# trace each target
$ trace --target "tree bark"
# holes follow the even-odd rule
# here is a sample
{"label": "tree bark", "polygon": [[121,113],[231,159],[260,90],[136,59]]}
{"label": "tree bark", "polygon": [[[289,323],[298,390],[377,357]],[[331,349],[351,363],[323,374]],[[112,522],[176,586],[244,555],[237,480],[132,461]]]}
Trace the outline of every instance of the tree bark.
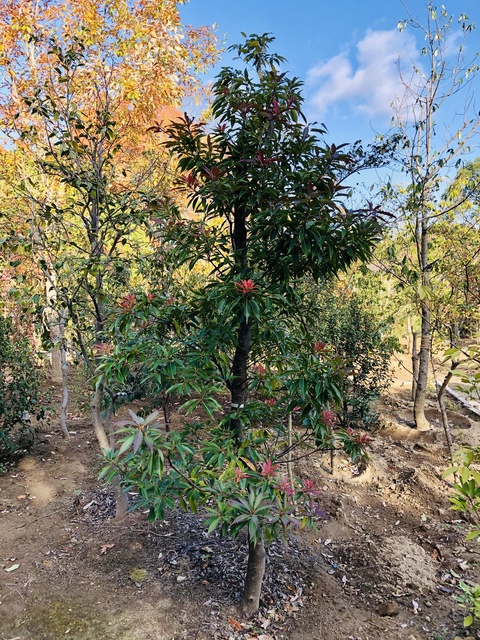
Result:
{"label": "tree bark", "polygon": [[450,370],[445,377],[443,382],[437,393],[437,398],[441,414],[446,441],[450,459],[453,463],[453,443],[445,403],[445,393],[453,374],[454,369],[458,366],[458,362],[453,361]]}
{"label": "tree bark", "polygon": [[55,305],[57,301],[56,280],[55,274],[49,271],[46,275],[46,301],[45,316],[50,336],[53,346],[50,350],[50,360],[51,368],[50,377],[52,382],[57,383],[62,383],[63,379],[62,370],[61,341],[62,339],[61,320],[59,316],[58,311]]}
{"label": "tree bark", "polygon": [[425,406],[428,377],[431,344],[430,325],[430,313],[428,308],[428,320],[424,322],[422,312],[422,332],[418,365],[418,375],[414,403],[414,419],[417,430],[421,431],[430,430],[430,425],[425,416]]}
{"label": "tree bark", "polygon": [[[247,398],[248,386],[247,372],[249,355],[251,348],[251,323],[244,318],[240,323],[237,332],[237,344],[231,366],[231,380],[227,383],[231,396],[231,407],[232,413],[239,412],[244,406]],[[231,238],[235,259],[235,269],[238,274],[246,274],[248,265],[247,252],[247,240],[248,236],[247,225],[247,215],[243,209],[235,208],[233,230]],[[238,445],[243,439],[243,426],[240,418],[231,417],[230,422],[230,428]]]}
{"label": "tree bark", "polygon": [[[112,482],[112,484],[116,501],[115,520],[120,521],[124,519],[128,511],[128,495],[122,491],[121,481],[121,477],[117,475]],[[108,409],[107,416],[110,449],[115,447],[115,440],[114,429],[112,419],[112,404],[110,404]]]}
{"label": "tree bark", "polygon": [[248,564],[244,590],[240,602],[240,610],[243,615],[251,615],[258,611],[262,585],[265,569],[265,547],[263,542],[260,538],[255,546],[250,539],[249,544]]}
{"label": "tree bark", "polygon": [[429,423],[425,416],[425,406],[432,338],[431,315],[429,296],[430,284],[430,267],[428,259],[429,239],[428,216],[425,204],[427,200],[425,192],[422,198],[420,215],[417,219],[416,230],[416,237],[418,261],[421,273],[422,296],[420,301],[421,313],[421,337],[418,366],[418,374],[414,402],[414,419],[416,428],[421,431],[430,429]]}
{"label": "tree bark", "polygon": [[103,391],[102,386],[100,383],[96,389],[91,405],[92,418],[95,434],[101,449],[110,450],[110,444],[101,419],[101,408],[103,397]]}
{"label": "tree bark", "polygon": [[418,372],[419,364],[418,359],[417,332],[413,331],[411,332],[412,348],[412,393],[411,397],[413,402],[415,400],[418,377]]}
{"label": "tree bark", "polygon": [[[249,356],[251,347],[251,327],[250,323],[243,320],[240,325],[237,334],[237,345],[232,364],[232,377],[229,383],[229,388],[231,395],[231,407],[233,412],[237,412],[243,408],[247,399],[248,383],[247,369]],[[241,419],[237,417],[230,419],[230,429],[234,432],[236,441],[239,443],[243,440],[243,427]]]}
{"label": "tree bark", "polygon": [[64,307],[61,314],[61,332],[62,342],[60,350],[61,356],[62,386],[62,401],[60,413],[60,422],[63,438],[69,438],[69,433],[67,425],[67,410],[69,397],[68,384],[68,366],[66,352],[66,347],[63,339],[64,335],[64,331],[67,309]]}
{"label": "tree bark", "polygon": [[294,486],[293,464],[292,459],[293,437],[293,425],[292,414],[291,411],[288,415],[287,432],[287,445],[288,449],[287,458],[287,471],[290,484],[293,490]]}

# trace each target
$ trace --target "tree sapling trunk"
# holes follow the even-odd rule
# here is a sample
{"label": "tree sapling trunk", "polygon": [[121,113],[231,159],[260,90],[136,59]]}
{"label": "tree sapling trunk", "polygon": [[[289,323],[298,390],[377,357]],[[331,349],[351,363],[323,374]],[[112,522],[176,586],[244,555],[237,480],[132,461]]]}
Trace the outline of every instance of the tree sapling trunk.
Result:
{"label": "tree sapling trunk", "polygon": [[[237,412],[243,408],[246,402],[248,387],[248,379],[247,372],[248,362],[251,346],[251,324],[243,320],[240,325],[237,333],[238,343],[235,352],[232,364],[232,378],[229,384],[229,388],[231,395],[231,407],[233,412]],[[240,418],[236,417],[230,419],[230,428],[235,435],[237,442],[240,443],[243,438],[243,426]]]}
{"label": "tree sapling trunk", "polygon": [[62,343],[60,351],[61,355],[62,385],[62,401],[60,415],[60,423],[63,437],[67,438],[70,436],[67,425],[67,410],[69,397],[68,384],[68,366],[66,354],[66,348],[63,340],[64,332],[64,326],[66,318],[66,308],[62,309],[61,322],[61,329]]}
{"label": "tree sapling trunk", "polygon": [[100,383],[96,389],[91,405],[92,417],[94,431],[101,449],[110,450],[110,444],[101,419],[101,408],[103,397],[103,391],[102,386]]}
{"label": "tree sapling trunk", "polygon": [[412,375],[412,401],[415,401],[416,392],[418,376],[418,357],[417,336],[418,338],[417,332],[412,330],[411,336],[412,340]]}
{"label": "tree sapling trunk", "polygon": [[425,416],[425,407],[429,365],[431,342],[429,308],[427,312],[428,320],[422,318],[422,331],[418,367],[418,374],[414,404],[414,415],[415,425],[418,430],[423,431],[430,429],[430,425]]}
{"label": "tree sapling trunk", "polygon": [[[128,495],[122,491],[121,478],[118,474],[112,482],[116,503],[115,516],[115,520],[120,521],[124,519],[128,511]],[[114,428],[112,420],[112,416],[113,412],[111,403],[108,408],[107,417],[110,446],[113,450],[115,446],[115,441]]]}
{"label": "tree sapling trunk", "polygon": [[262,585],[265,569],[265,547],[262,539],[258,539],[256,545],[249,539],[249,545],[248,564],[244,590],[240,602],[240,610],[243,615],[251,615],[258,611]]}

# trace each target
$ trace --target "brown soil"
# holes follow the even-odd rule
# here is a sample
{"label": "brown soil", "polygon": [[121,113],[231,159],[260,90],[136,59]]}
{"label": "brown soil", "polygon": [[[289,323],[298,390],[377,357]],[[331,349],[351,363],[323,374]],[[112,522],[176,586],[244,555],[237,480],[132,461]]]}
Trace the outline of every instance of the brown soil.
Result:
{"label": "brown soil", "polygon": [[[325,513],[315,534],[299,533],[286,553],[279,543],[269,547],[262,610],[253,620],[241,620],[233,607],[241,589],[246,559],[245,540],[221,540],[214,534],[207,536],[198,516],[174,512],[163,523],[151,526],[139,510],[119,524],[112,519],[114,507],[112,495],[96,479],[101,463],[89,420],[84,416],[71,416],[70,427],[74,432],[68,444],[62,440],[56,427],[41,434],[34,451],[0,479],[0,640],[57,639],[100,640],[254,639],[329,640],[453,640],[455,636],[480,637],[462,630],[463,613],[454,600],[459,581],[478,582],[479,543],[464,541],[469,525],[448,508],[449,484],[440,476],[448,464],[442,429],[433,399],[428,404],[432,430],[418,434],[410,426],[411,412],[406,373],[399,370],[390,395],[379,404],[386,425],[371,438],[369,465],[362,474],[347,461],[337,457],[334,477],[323,471],[329,460],[309,459],[296,463],[296,475],[315,480],[321,489],[319,500]],[[480,425],[458,405],[451,408],[455,444],[480,445]],[[379,611],[395,614],[381,617]]]}

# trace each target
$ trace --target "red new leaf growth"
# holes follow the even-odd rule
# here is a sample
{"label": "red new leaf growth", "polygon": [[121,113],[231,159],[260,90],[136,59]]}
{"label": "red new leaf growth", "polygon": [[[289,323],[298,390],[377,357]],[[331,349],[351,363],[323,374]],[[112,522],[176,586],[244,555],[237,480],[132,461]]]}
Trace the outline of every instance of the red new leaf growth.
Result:
{"label": "red new leaf growth", "polygon": [[197,178],[190,172],[189,174],[180,176],[180,180],[183,182],[190,188],[196,188],[199,184],[199,182]]}
{"label": "red new leaf growth", "polygon": [[275,488],[283,492],[288,495],[293,496],[295,492],[292,486],[287,479],[287,478],[284,477],[276,486]]}
{"label": "red new leaf growth", "polygon": [[253,365],[253,370],[259,375],[263,375],[265,374],[267,370],[265,366],[259,363],[257,363]]}
{"label": "red new leaf growth", "polygon": [[354,443],[361,446],[367,444],[371,441],[369,437],[366,433],[362,434],[357,433],[350,427],[348,427],[346,431],[347,431],[348,436],[352,439]]}
{"label": "red new leaf growth", "polygon": [[306,479],[302,479],[302,492],[307,493],[311,495],[315,495],[321,492],[318,492],[320,491],[314,489],[315,484],[313,480]]}
{"label": "red new leaf growth", "polygon": [[113,345],[104,343],[99,343],[101,344],[96,344],[94,347],[94,354],[100,356],[104,355],[108,355],[112,350],[113,349]]}
{"label": "red new leaf growth", "polygon": [[319,353],[323,352],[326,348],[327,344],[319,341],[318,341],[314,343],[313,348],[315,353]]}
{"label": "red new leaf growth", "polygon": [[236,467],[235,470],[235,482],[239,483],[241,479],[249,477],[248,476],[240,467]]}
{"label": "red new leaf growth", "polygon": [[135,298],[135,294],[128,294],[120,301],[119,306],[125,311],[129,311],[134,307],[136,299]]}
{"label": "red new leaf growth", "polygon": [[330,427],[334,426],[335,420],[335,414],[331,411],[327,410],[323,410],[322,413],[322,419],[325,424]]}
{"label": "red new leaf growth", "polygon": [[210,168],[204,165],[202,168],[203,171],[211,181],[215,181],[224,175],[225,172],[220,170],[218,166],[213,166],[215,167]]}
{"label": "red new leaf growth", "polygon": [[266,463],[261,463],[260,466],[261,470],[260,471],[260,475],[266,478],[272,477],[274,476],[276,471],[279,466],[278,464],[274,465],[271,460],[272,459],[267,459]]}
{"label": "red new leaf growth", "polygon": [[263,166],[277,162],[278,162],[278,158],[269,158],[264,156],[263,151],[259,150],[255,159],[260,165],[261,166]]}
{"label": "red new leaf growth", "polygon": [[241,281],[235,283],[236,286],[239,293],[243,295],[247,295],[256,291],[256,286],[253,280],[249,279],[247,280],[239,280]]}

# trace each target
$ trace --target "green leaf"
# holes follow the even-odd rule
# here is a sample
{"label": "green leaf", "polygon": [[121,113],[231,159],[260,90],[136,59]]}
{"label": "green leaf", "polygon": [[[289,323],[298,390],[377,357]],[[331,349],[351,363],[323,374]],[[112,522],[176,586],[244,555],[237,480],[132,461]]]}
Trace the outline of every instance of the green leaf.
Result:
{"label": "green leaf", "polygon": [[472,625],[474,621],[474,619],[472,615],[469,615],[464,618],[463,623],[464,628],[468,627]]}
{"label": "green leaf", "polygon": [[480,530],[476,530],[469,532],[465,538],[465,540],[472,540],[476,538],[480,535]]}
{"label": "green leaf", "polygon": [[134,441],[135,437],[136,434],[131,434],[133,435],[128,436],[122,443],[118,451],[118,455],[122,454],[131,446]]}

